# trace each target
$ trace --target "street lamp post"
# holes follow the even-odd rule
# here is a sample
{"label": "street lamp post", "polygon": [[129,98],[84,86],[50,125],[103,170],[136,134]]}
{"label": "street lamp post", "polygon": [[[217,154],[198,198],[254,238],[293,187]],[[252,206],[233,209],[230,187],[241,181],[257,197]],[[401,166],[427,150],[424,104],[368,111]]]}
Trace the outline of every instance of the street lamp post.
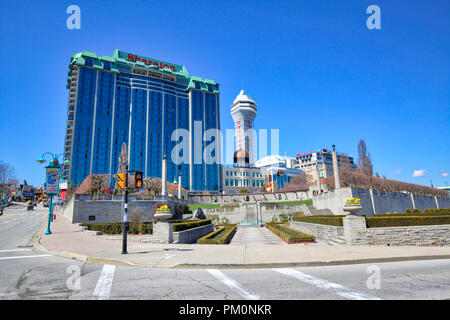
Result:
{"label": "street lamp post", "polygon": [[45,192],[50,198],[49,209],[48,224],[47,229],[45,233],[46,235],[51,234],[50,225],[51,221],[53,221],[53,196],[59,193],[59,183],[61,179],[62,171],[62,167],[58,161],[58,157],[62,155],[64,156],[63,164],[71,164],[66,153],[55,154],[48,152],[46,152],[41,155],[41,158],[36,161],[42,164],[45,163],[44,155],[51,155],[53,160],[50,160],[49,165],[45,167],[46,171]]}

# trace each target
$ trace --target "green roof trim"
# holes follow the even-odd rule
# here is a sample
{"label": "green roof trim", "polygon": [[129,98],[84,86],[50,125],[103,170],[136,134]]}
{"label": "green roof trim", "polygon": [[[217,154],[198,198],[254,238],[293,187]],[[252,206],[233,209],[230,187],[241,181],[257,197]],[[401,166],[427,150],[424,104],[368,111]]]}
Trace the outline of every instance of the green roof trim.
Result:
{"label": "green roof trim", "polygon": [[[186,89],[187,91],[193,89],[218,94],[219,92],[218,84],[214,80],[206,78],[204,79],[195,75],[190,76],[185,66],[183,65],[178,65],[138,55],[115,49],[112,56],[104,55],[99,56],[94,52],[87,50],[72,54],[70,62],[69,69],[71,69],[73,65],[77,65],[115,73],[120,73],[118,65],[126,65],[129,67],[135,67],[160,72],[188,79],[189,83]],[[110,62],[110,69],[105,70],[105,62]],[[86,65],[87,59],[88,58],[92,59],[92,65]],[[67,79],[69,83],[72,79]]]}

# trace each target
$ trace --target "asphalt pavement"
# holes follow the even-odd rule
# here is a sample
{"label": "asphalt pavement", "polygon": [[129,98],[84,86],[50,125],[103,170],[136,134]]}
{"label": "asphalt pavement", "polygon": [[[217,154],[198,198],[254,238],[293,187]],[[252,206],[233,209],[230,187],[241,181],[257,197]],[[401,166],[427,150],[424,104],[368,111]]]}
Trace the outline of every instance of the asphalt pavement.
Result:
{"label": "asphalt pavement", "polygon": [[[414,261],[376,262],[336,265],[306,266],[284,266],[233,268],[200,266],[196,268],[138,267],[120,264],[102,263],[93,263],[73,258],[64,257],[46,250],[38,250],[30,245],[34,236],[45,230],[48,208],[40,208],[27,212],[25,208],[19,209],[8,208],[0,219],[0,299],[102,300],[107,299],[195,300],[314,300],[318,299],[337,300],[416,299],[450,299],[450,259],[439,259]],[[151,251],[160,252],[169,261],[182,250],[164,250],[172,247],[149,244],[145,244],[146,249],[135,254],[144,257]],[[58,238],[57,218],[54,224],[54,234],[47,236]],[[105,246],[118,245],[118,241],[104,240]],[[326,246],[302,246],[310,251]],[[101,241],[78,232],[77,236],[82,235],[91,241]],[[274,246],[278,249],[292,247],[288,245]],[[266,245],[252,246],[263,250]],[[220,250],[217,246],[214,250]]]}

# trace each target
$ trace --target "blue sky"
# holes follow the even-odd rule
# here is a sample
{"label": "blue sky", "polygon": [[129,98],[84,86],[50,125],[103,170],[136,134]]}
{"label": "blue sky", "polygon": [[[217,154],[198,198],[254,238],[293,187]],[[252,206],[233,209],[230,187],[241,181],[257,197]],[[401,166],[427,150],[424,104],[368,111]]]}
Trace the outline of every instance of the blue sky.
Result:
{"label": "blue sky", "polygon": [[[371,0],[337,1],[329,0],[263,1],[76,1],[2,1],[0,5],[0,62],[0,159],[15,167],[17,178],[39,186],[44,178],[44,167],[35,161],[45,151],[62,152],[64,140],[68,91],[65,87],[70,57],[73,53],[88,50],[107,55],[118,49],[186,66],[190,74],[214,79],[222,86],[220,96],[222,129],[233,128],[229,107],[242,86],[259,105],[255,128],[280,129],[280,153],[290,155],[336,144],[337,150],[357,157],[357,145],[360,139],[364,139],[371,154],[375,172],[393,179],[427,185],[442,186],[449,180],[450,166],[449,134],[450,130],[450,1],[387,1]],[[366,26],[366,8],[373,3],[381,8],[381,30],[369,30]],[[69,30],[66,26],[67,6],[77,4],[81,10],[81,30]]]}

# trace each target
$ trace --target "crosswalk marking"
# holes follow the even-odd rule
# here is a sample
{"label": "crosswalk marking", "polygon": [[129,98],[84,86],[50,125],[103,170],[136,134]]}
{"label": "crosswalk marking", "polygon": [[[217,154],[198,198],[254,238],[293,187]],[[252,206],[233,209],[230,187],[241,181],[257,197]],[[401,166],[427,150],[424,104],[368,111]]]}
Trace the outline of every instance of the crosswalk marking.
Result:
{"label": "crosswalk marking", "polygon": [[30,256],[20,256],[4,257],[0,257],[0,260],[18,259],[29,258],[45,257],[51,256],[53,255],[51,255],[34,255]]}
{"label": "crosswalk marking", "polygon": [[114,265],[104,265],[96,286],[92,296],[92,300],[100,300],[107,299],[109,298],[116,266]]}
{"label": "crosswalk marking", "polygon": [[10,249],[6,250],[0,250],[0,253],[4,252],[8,252],[21,251],[30,251],[33,249]]}
{"label": "crosswalk marking", "polygon": [[237,282],[220,271],[216,269],[207,269],[207,271],[219,280],[230,288],[234,290],[240,295],[244,298],[250,300],[259,300],[260,298],[259,296],[251,294],[247,291]]}
{"label": "crosswalk marking", "polygon": [[289,268],[275,268],[273,270],[301,281],[326,290],[330,289],[339,295],[345,298],[355,300],[382,300],[376,297],[364,294],[345,287],[341,285],[318,278],[312,276]]}

